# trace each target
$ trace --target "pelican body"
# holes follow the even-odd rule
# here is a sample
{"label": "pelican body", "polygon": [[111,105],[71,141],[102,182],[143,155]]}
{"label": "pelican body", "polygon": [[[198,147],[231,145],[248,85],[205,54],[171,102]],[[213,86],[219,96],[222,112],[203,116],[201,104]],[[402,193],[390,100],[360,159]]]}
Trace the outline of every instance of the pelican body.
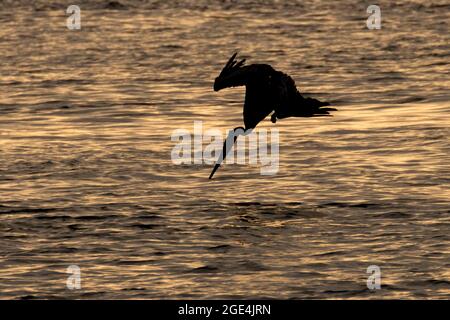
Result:
{"label": "pelican body", "polygon": [[267,64],[259,64],[245,65],[245,59],[238,62],[236,59],[237,53],[235,53],[228,61],[214,83],[214,91],[219,91],[226,88],[241,86],[246,86],[246,91],[243,115],[245,128],[238,127],[231,131],[229,136],[226,140],[221,154],[209,178],[211,179],[216,171],[220,166],[231,148],[230,143],[234,144],[238,136],[247,134],[272,112],[271,121],[276,124],[277,119],[282,119],[290,117],[305,117],[328,116],[330,111],[337,111],[333,108],[322,108],[330,104],[311,98],[304,98],[297,89],[295,82],[291,77]]}

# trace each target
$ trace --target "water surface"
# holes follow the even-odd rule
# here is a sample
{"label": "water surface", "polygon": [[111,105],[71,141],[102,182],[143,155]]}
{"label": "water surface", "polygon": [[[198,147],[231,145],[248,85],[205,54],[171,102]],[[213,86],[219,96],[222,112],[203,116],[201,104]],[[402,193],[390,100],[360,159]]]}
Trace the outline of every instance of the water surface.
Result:
{"label": "water surface", "polygon": [[[382,1],[382,29],[369,31],[366,24],[368,2],[292,1],[123,1],[121,6],[104,1],[77,1],[82,10],[82,30],[70,32],[65,26],[67,1],[0,1],[0,258],[0,298],[151,298],[450,298],[449,244],[450,215],[449,8],[445,1]],[[260,176],[260,165],[224,165],[212,181],[207,181],[211,165],[174,165],[169,155],[175,143],[170,138],[174,129],[193,130],[193,121],[203,121],[204,128],[226,130],[242,124],[243,88],[214,93],[211,84],[230,54],[237,50],[252,63],[268,63],[292,75],[302,93],[330,102],[340,110],[332,118],[284,119],[275,125],[280,131],[280,168],[277,176]],[[382,270],[382,290],[372,292],[366,288],[366,268],[377,264]],[[71,291],[66,288],[67,266],[79,265],[82,273],[82,290]],[[275,126],[267,119],[259,127],[269,129]]]}

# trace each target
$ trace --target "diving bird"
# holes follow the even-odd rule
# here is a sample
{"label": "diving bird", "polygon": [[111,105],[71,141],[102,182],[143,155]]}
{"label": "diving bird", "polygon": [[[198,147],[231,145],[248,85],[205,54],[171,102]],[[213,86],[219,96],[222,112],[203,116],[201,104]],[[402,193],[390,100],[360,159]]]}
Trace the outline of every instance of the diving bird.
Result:
{"label": "diving bird", "polygon": [[244,127],[238,127],[230,131],[228,137],[225,141],[222,151],[210,175],[209,179],[211,179],[229,152],[236,141],[239,135],[247,135],[264,119],[271,113],[271,122],[276,123],[278,119],[282,119],[290,117],[305,117],[328,116],[330,111],[338,111],[333,108],[323,108],[330,105],[328,102],[324,102],[311,98],[306,98],[301,95],[296,86],[295,82],[291,77],[284,73],[276,70],[271,66],[267,64],[259,64],[245,65],[246,59],[236,61],[237,51],[230,58],[219,75],[215,80],[213,88],[215,92],[227,88],[241,86],[246,86],[245,102],[243,112]]}

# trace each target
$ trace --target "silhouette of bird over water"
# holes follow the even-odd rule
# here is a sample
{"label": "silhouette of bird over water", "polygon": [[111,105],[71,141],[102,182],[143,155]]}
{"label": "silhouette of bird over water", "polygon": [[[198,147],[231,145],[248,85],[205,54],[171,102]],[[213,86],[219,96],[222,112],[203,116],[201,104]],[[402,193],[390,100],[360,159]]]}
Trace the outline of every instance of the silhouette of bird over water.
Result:
{"label": "silhouette of bird over water", "polygon": [[338,111],[333,108],[323,108],[330,105],[328,102],[324,102],[311,98],[304,98],[297,89],[294,81],[291,77],[284,73],[276,70],[268,64],[254,64],[245,66],[245,59],[238,62],[236,59],[237,53],[234,53],[228,61],[214,83],[214,91],[219,91],[226,88],[241,86],[246,86],[246,91],[243,115],[245,128],[238,127],[230,131],[229,137],[225,140],[222,152],[211,173],[209,179],[211,179],[229,152],[236,141],[239,135],[247,135],[264,119],[272,112],[271,121],[276,124],[277,119],[282,119],[290,117],[308,117],[325,116],[329,115],[329,111]]}

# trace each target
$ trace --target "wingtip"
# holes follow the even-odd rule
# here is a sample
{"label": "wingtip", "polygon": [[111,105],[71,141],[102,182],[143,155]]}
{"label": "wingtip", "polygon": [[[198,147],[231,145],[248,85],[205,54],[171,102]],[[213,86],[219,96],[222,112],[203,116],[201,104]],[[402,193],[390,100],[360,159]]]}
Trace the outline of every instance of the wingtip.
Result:
{"label": "wingtip", "polygon": [[235,52],[230,58],[227,64],[227,66],[231,64],[235,59],[238,53],[239,52]]}

